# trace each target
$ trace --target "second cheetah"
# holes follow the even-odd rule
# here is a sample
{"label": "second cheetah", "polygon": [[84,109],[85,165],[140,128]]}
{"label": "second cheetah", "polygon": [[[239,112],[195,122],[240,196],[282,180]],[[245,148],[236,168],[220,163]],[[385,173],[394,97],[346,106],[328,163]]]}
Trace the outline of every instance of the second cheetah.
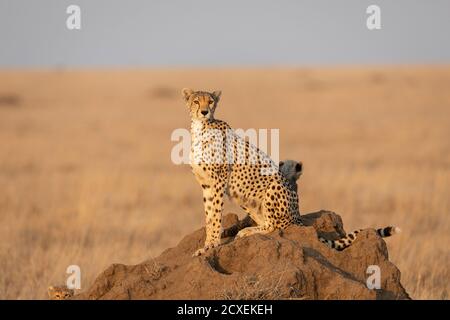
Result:
{"label": "second cheetah", "polygon": [[[297,181],[300,177],[303,172],[303,166],[302,162],[298,162],[294,160],[287,160],[283,161],[280,161],[279,166],[280,171],[289,182],[292,188],[297,191]],[[335,240],[328,240],[319,236],[319,240],[324,243],[330,247],[335,249],[339,251],[343,250],[348,247],[356,240],[357,236],[363,229],[359,229],[347,234],[343,237],[339,239]],[[388,226],[388,227],[376,229],[377,234],[382,238],[391,236],[400,233],[401,229],[397,227],[393,226]]]}

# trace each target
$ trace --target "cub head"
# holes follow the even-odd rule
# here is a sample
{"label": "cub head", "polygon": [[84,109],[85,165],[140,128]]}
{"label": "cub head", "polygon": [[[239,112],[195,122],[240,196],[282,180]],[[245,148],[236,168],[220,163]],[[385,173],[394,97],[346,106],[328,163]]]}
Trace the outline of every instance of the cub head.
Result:
{"label": "cub head", "polygon": [[51,300],[64,300],[69,298],[73,296],[74,294],[74,290],[72,289],[70,289],[64,286],[60,287],[55,287],[52,286],[48,287],[48,295]]}
{"label": "cub head", "polygon": [[191,118],[194,120],[209,120],[214,119],[214,113],[221,96],[221,91],[215,91],[211,93],[202,91],[195,91],[191,89],[185,88],[181,91],[187,106],[189,109]]}
{"label": "cub head", "polygon": [[300,177],[302,173],[303,169],[303,165],[302,162],[298,161],[290,160],[279,161],[279,169],[286,179],[292,182],[296,182]]}

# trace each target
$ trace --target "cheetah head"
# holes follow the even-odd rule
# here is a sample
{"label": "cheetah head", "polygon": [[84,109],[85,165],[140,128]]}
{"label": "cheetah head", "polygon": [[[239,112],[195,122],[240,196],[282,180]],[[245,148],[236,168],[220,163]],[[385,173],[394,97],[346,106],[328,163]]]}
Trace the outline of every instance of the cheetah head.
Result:
{"label": "cheetah head", "polygon": [[286,180],[292,181],[294,182],[298,180],[302,174],[303,169],[303,165],[302,162],[298,161],[290,160],[279,161],[279,169],[282,174],[288,179]]}
{"label": "cheetah head", "polygon": [[214,119],[214,113],[218,103],[221,95],[221,91],[215,91],[211,93],[202,91],[195,91],[191,89],[185,88],[182,91],[183,96],[187,106],[189,109],[192,120],[209,120]]}
{"label": "cheetah head", "polygon": [[67,288],[66,286],[56,287],[51,286],[49,287],[48,288],[48,295],[51,300],[64,300],[69,298],[73,296],[74,294],[74,290],[72,289]]}

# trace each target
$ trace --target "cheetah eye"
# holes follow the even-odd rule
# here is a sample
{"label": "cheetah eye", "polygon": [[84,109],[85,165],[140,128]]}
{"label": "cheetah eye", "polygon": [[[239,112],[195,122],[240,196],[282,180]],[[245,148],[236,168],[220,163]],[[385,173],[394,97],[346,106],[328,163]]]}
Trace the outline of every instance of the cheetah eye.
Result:
{"label": "cheetah eye", "polygon": [[209,104],[213,104],[214,102],[214,100],[210,100],[209,103]]}
{"label": "cheetah eye", "polygon": [[194,101],[195,104],[199,105],[199,101],[197,100]]}
{"label": "cheetah eye", "polygon": [[55,295],[56,298],[60,298],[60,295],[58,294]]}

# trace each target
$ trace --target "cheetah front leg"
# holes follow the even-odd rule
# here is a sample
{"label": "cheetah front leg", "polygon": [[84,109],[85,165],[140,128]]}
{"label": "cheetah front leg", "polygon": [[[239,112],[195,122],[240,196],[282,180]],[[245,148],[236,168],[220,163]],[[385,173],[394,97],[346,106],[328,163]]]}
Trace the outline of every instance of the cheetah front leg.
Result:
{"label": "cheetah front leg", "polygon": [[216,182],[215,184],[207,185],[202,185],[203,191],[203,198],[205,211],[206,221],[206,238],[204,247],[198,250],[194,254],[194,256],[198,256],[203,254],[207,251],[220,245],[221,241],[222,225],[222,214],[224,201],[224,183],[220,182]]}

